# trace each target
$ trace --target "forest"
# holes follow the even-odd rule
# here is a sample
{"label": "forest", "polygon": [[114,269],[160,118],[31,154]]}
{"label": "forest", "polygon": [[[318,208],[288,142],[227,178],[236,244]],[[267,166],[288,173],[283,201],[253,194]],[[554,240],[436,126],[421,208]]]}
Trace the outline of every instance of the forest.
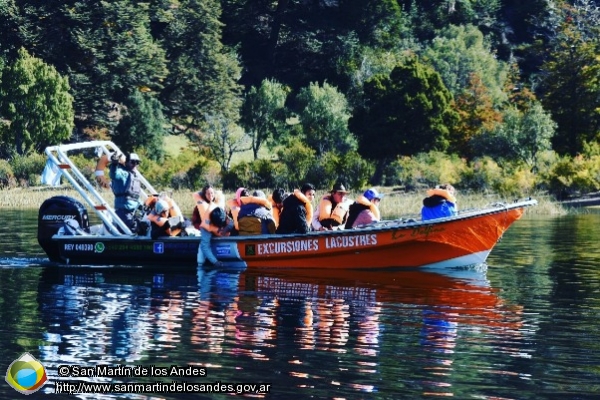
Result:
{"label": "forest", "polygon": [[[0,188],[34,185],[43,165],[43,149],[51,144],[108,138],[125,151],[137,151],[147,160],[141,168],[150,180],[175,189],[195,189],[207,182],[230,190],[238,186],[295,188],[308,181],[325,190],[339,179],[357,191],[368,185],[399,186],[408,190],[445,181],[463,189],[515,195],[545,190],[561,198],[600,190],[600,0],[445,0],[430,2],[411,0],[82,0],[0,0]],[[172,152],[165,144],[178,135],[187,144]]]}

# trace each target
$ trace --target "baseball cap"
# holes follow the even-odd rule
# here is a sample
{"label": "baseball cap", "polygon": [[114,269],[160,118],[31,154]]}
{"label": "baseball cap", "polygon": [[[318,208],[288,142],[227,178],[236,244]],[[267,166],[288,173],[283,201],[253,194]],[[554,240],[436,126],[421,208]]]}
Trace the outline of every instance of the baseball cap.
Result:
{"label": "baseball cap", "polygon": [[375,188],[370,188],[364,192],[363,196],[369,200],[370,201],[374,199],[378,199],[381,200],[384,196],[384,195],[379,193]]}

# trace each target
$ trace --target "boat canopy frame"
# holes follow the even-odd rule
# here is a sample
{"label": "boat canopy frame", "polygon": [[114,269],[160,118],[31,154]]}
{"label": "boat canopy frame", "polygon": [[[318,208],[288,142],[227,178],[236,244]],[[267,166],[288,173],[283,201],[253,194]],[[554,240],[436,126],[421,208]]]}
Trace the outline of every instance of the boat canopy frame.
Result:
{"label": "boat canopy frame", "polygon": [[[95,149],[96,153],[100,159],[105,154],[109,159],[114,152],[118,154],[124,154],[117,145],[110,141],[89,141],[69,144],[61,144],[47,147],[45,151],[49,161],[56,165],[62,174],[103,222],[106,228],[115,236],[133,236],[134,234],[124,222],[119,218],[114,209],[101,195],[69,157],[69,152],[91,149]],[[137,171],[139,179],[141,183],[140,197],[144,201],[151,195],[157,195],[156,191],[153,187],[139,171]]]}

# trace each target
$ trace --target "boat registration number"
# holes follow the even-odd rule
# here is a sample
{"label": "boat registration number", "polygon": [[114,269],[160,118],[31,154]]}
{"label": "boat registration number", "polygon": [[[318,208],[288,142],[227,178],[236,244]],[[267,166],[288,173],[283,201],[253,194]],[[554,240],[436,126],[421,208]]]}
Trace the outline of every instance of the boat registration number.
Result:
{"label": "boat registration number", "polygon": [[91,252],[95,251],[95,245],[90,243],[82,243],[78,244],[68,243],[64,245],[64,249],[67,251],[74,251]]}

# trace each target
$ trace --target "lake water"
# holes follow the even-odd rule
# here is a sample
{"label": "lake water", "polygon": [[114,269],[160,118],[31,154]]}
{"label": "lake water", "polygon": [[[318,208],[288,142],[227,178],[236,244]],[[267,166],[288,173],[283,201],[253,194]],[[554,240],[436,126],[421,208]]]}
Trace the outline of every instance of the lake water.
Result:
{"label": "lake water", "polygon": [[[3,372],[26,351],[43,363],[51,382],[27,398],[44,398],[55,391],[55,382],[164,384],[169,391],[174,380],[188,388],[206,390],[209,385],[250,398],[295,399],[400,399],[452,397],[461,399],[600,399],[600,214],[549,218],[526,217],[513,225],[489,257],[487,268],[441,272],[402,271],[376,272],[221,271],[179,268],[174,264],[149,270],[136,268],[61,268],[45,266],[45,258],[36,241],[37,211],[4,210],[6,224],[0,225],[0,368]],[[56,395],[52,398],[206,399],[231,397],[231,393],[154,393],[138,394],[104,394]],[[100,364],[125,369],[136,367],[138,373],[170,376],[96,377],[59,377],[59,373],[80,373]],[[6,383],[0,386],[0,398],[22,398]],[[173,366],[189,368],[179,376]]]}

